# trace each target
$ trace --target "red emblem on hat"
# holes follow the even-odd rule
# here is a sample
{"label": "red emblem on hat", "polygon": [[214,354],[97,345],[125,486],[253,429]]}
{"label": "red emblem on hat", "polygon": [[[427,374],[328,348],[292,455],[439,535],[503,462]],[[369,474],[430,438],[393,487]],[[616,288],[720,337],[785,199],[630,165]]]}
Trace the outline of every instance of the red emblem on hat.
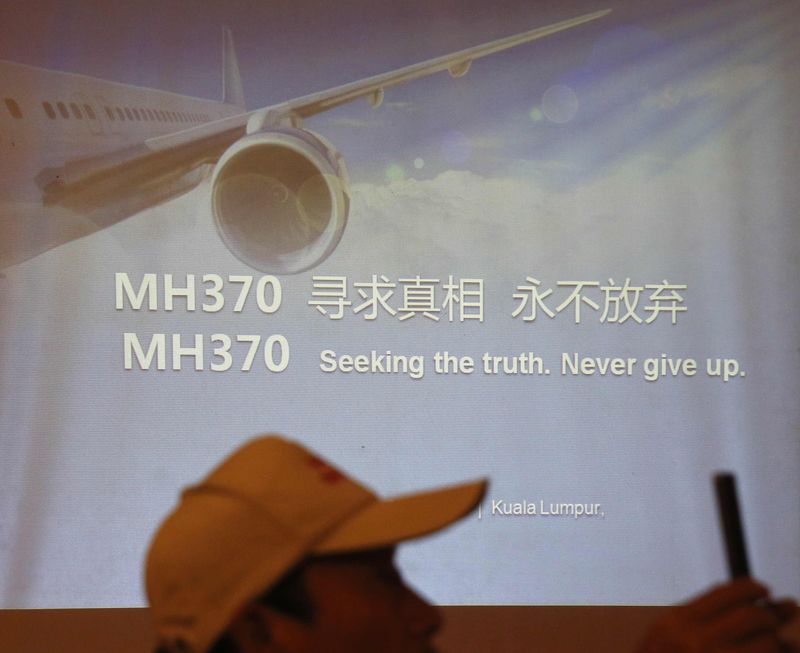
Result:
{"label": "red emblem on hat", "polygon": [[310,454],[307,458],[308,465],[317,471],[321,480],[327,483],[332,484],[338,483],[345,478],[343,474],[323,460],[311,455]]}

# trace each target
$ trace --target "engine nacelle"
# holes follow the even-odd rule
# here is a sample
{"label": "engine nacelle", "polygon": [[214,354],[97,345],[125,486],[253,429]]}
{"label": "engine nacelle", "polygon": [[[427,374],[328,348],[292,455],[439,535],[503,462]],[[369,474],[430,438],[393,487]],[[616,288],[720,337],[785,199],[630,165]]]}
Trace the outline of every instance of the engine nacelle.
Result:
{"label": "engine nacelle", "polygon": [[297,273],[315,266],[329,256],[341,239],[346,224],[349,207],[349,192],[347,172],[342,157],[327,140],[307,130],[290,127],[279,127],[245,136],[233,144],[217,162],[212,179],[212,209],[218,230],[225,244],[239,259],[258,270],[273,273]]}

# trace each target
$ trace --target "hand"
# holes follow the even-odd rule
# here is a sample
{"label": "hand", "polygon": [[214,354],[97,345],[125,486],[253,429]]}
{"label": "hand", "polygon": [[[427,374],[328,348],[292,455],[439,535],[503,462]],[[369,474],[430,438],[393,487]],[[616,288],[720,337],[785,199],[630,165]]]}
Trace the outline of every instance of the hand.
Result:
{"label": "hand", "polygon": [[779,629],[797,613],[797,604],[790,600],[770,601],[768,589],[749,578],[743,578],[716,587],[683,605],[671,609],[649,629],[637,653],[787,653],[800,651],[780,637]]}

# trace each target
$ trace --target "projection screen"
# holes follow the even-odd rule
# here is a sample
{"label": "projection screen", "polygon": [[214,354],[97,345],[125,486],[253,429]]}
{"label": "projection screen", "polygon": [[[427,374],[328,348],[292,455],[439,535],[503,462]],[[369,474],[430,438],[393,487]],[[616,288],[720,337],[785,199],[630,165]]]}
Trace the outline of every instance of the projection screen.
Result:
{"label": "projection screen", "polygon": [[[0,212],[0,605],[6,609],[143,606],[141,568],[149,537],[179,495],[235,446],[260,433],[276,432],[301,441],[386,496],[486,476],[492,484],[480,511],[444,534],[402,547],[400,563],[411,581],[438,603],[457,605],[643,605],[672,603],[726,577],[709,476],[721,468],[737,473],[754,571],[779,593],[800,594],[800,419],[798,269],[800,243],[798,5],[789,1],[522,2],[398,3],[202,2],[191,6],[167,0],[157,3],[31,2],[24,13],[1,8]],[[429,76],[318,100],[318,93],[586,14],[587,21],[502,51],[453,61]]]}

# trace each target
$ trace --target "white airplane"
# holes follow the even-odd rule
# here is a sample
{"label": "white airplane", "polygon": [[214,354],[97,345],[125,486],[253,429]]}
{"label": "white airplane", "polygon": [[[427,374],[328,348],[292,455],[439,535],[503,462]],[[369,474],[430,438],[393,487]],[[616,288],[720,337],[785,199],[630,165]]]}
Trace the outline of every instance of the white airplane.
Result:
{"label": "white airplane", "polygon": [[211,207],[219,234],[233,254],[255,269],[275,273],[293,273],[309,269],[324,260],[338,246],[347,220],[349,204],[348,176],[342,156],[326,139],[303,126],[304,119],[364,96],[375,109],[380,106],[387,88],[446,69],[454,78],[465,75],[475,59],[597,19],[611,12],[604,9],[341,86],[249,112],[245,111],[241,83],[230,31],[223,29],[223,100],[218,102],[1,61],[2,99],[0,106],[0,269],[20,263],[54,247],[92,233],[192,189],[211,173]]}

